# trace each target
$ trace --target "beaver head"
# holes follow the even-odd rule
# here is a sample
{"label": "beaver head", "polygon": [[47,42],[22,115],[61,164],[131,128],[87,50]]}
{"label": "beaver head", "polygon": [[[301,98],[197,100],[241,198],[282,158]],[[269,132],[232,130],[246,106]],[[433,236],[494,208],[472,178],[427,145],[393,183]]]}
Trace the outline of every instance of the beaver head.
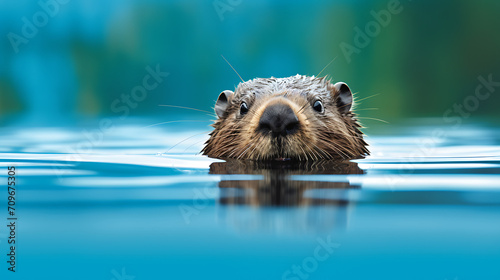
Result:
{"label": "beaver head", "polygon": [[215,111],[218,118],[213,125],[214,129],[201,153],[210,157],[221,158],[233,158],[259,160],[282,159],[307,160],[332,159],[347,159],[363,157],[369,153],[357,120],[355,114],[351,111],[353,99],[351,91],[345,83],[340,82],[333,84],[324,77],[296,75],[291,77],[283,78],[257,78],[239,84],[234,92],[229,90],[223,91],[219,96],[215,106]]}

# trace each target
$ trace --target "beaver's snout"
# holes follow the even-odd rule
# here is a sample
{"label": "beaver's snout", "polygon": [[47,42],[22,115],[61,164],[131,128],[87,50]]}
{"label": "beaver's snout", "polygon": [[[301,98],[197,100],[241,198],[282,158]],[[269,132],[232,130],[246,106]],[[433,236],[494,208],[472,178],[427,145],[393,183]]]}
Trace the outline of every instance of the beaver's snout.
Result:
{"label": "beaver's snout", "polygon": [[269,106],[265,109],[260,118],[259,123],[257,130],[265,135],[272,134],[273,137],[283,136],[290,135],[298,131],[299,127],[299,121],[296,115],[293,110],[290,106],[286,104],[278,103]]}

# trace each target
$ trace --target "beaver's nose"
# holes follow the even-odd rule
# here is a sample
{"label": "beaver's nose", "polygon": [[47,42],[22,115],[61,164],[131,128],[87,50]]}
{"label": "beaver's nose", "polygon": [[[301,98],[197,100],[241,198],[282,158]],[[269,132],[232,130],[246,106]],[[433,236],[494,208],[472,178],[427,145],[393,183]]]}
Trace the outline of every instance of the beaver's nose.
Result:
{"label": "beaver's nose", "polygon": [[262,114],[260,118],[259,123],[258,129],[261,133],[268,134],[271,132],[275,137],[279,135],[284,136],[289,135],[294,133],[298,130],[299,126],[299,122],[297,117],[292,109],[288,105],[284,104],[274,104],[267,107]]}

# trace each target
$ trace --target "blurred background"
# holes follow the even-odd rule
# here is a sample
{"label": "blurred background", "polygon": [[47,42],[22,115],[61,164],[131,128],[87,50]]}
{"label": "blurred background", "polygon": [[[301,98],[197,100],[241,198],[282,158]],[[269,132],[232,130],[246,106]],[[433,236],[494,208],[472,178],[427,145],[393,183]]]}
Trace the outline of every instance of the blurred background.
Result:
{"label": "blurred background", "polygon": [[297,74],[316,75],[334,59],[321,74],[347,82],[361,100],[361,115],[391,121],[408,118],[438,117],[460,115],[454,104],[466,106],[467,117],[494,120],[500,116],[498,90],[483,100],[473,96],[482,78],[500,82],[500,39],[498,31],[500,24],[500,2],[492,0],[461,1],[363,1],[258,1],[236,0],[196,1],[122,0],[96,1],[58,0],[22,1],[0,1],[0,121],[2,125],[20,123],[43,126],[63,125],[103,116],[118,117],[149,117],[161,120],[175,119],[189,111],[159,106],[165,104],[190,107],[211,111],[218,94],[224,89],[232,89],[241,81],[220,55],[226,57],[245,81],[255,77],[283,77]]}

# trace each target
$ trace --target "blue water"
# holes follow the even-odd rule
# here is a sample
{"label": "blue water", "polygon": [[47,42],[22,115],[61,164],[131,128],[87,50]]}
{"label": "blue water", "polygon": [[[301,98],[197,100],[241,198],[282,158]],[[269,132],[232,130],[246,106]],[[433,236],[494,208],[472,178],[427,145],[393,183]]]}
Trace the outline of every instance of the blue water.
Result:
{"label": "blue water", "polygon": [[388,125],[366,130],[372,155],[365,159],[342,163],[336,162],[260,164],[248,162],[213,160],[197,154],[207,136],[206,123],[176,123],[147,127],[149,120],[139,120],[132,124],[115,124],[111,130],[94,126],[38,128],[4,127],[0,132],[2,178],[7,178],[7,166],[16,166],[16,272],[8,272],[7,186],[0,195],[0,279],[342,279],[500,279],[500,131],[494,126],[480,123],[450,127],[432,125],[433,121]]}

